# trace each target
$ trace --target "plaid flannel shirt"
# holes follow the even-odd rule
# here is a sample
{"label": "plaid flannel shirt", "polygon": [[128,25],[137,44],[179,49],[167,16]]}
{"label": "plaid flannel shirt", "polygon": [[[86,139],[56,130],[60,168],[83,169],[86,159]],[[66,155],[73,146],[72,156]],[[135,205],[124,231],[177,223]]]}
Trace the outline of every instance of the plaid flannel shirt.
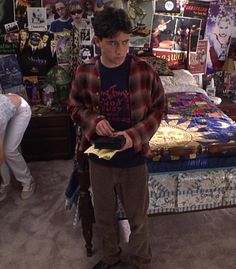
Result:
{"label": "plaid flannel shirt", "polygon": [[[132,56],[129,78],[130,108],[131,110],[131,127],[126,131],[133,141],[133,146],[135,151],[138,152],[142,151],[144,155],[149,156],[150,154],[150,148],[148,144],[149,141],[156,131],[160,124],[163,115],[167,110],[167,103],[162,84],[159,77],[149,64],[136,56]],[[95,57],[77,68],[71,89],[68,101],[68,111],[71,116],[72,120],[80,126],[82,130],[82,136],[79,147],[79,150],[84,151],[90,144],[88,143],[90,139],[95,132],[96,125],[100,120],[104,119],[104,115],[100,115],[99,105],[100,91],[101,84],[99,75],[98,62],[99,57]]]}

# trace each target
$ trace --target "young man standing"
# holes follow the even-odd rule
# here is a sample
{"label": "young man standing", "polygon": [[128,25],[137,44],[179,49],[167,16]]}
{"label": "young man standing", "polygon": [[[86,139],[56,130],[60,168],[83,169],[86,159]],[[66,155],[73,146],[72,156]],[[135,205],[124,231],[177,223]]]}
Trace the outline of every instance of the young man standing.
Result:
{"label": "young man standing", "polygon": [[151,252],[148,231],[147,209],[149,200],[147,183],[148,175],[145,159],[151,153],[148,143],[160,124],[162,116],[166,109],[165,95],[159,78],[155,71],[145,62],[138,58],[127,53],[129,45],[129,36],[132,28],[130,20],[124,10],[109,7],[96,14],[93,23],[96,44],[100,49],[101,55],[79,66],[75,74],[68,103],[68,110],[73,120],[81,126],[82,136],[79,150],[84,151],[89,145],[89,141],[94,134],[101,136],[109,136],[124,135],[126,142],[122,149],[109,160],[100,159],[94,154],[89,155],[90,178],[93,192],[96,223],[101,230],[103,246],[103,258],[92,269],[107,269],[119,263],[121,250],[119,246],[118,227],[116,212],[116,200],[117,194],[122,203],[130,225],[131,233],[129,240],[130,268],[148,269],[151,259]]}

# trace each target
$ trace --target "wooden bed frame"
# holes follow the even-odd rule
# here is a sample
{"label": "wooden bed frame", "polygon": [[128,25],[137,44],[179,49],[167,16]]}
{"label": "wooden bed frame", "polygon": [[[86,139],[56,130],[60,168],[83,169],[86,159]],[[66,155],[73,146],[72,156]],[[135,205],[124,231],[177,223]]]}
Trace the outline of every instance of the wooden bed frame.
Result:
{"label": "wooden bed frame", "polygon": [[189,155],[194,154],[198,155],[204,152],[209,154],[226,153],[235,152],[236,150],[236,142],[232,142],[234,143],[220,144],[215,144],[208,146],[204,147],[199,145],[198,147],[190,146],[178,146],[167,149],[163,148],[155,149],[155,151],[152,151],[153,157],[154,159],[156,155],[165,156],[176,156],[180,157]]}

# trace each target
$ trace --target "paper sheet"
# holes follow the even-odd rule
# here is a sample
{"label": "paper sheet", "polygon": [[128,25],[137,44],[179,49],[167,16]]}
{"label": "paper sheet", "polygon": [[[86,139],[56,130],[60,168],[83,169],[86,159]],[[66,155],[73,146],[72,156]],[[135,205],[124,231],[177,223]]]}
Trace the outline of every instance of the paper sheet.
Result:
{"label": "paper sheet", "polygon": [[107,159],[105,160],[109,160],[120,150],[104,149],[97,149],[92,146],[88,148],[85,152],[87,154],[94,154],[98,156],[100,158]]}

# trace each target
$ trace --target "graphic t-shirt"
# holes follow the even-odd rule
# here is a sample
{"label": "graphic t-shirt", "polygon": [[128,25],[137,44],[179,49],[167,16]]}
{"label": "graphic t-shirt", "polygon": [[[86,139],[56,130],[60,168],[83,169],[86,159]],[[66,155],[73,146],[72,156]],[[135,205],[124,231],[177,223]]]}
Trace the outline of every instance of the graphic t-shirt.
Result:
{"label": "graphic t-shirt", "polygon": [[130,108],[129,97],[128,82],[130,59],[128,58],[121,66],[113,68],[108,68],[101,64],[100,65],[101,82],[100,103],[100,114],[105,116],[105,117],[109,122],[114,129],[122,131],[130,127]]}
{"label": "graphic t-shirt", "polygon": [[[99,64],[99,68],[101,80],[100,105],[100,114],[104,116],[109,122],[113,128],[117,131],[122,131],[127,129],[131,127],[130,99],[129,96],[129,72],[131,59],[128,55],[123,64],[117,67],[113,68],[109,68],[105,67],[102,63]],[[144,162],[144,157],[134,152],[133,148],[127,150],[116,153],[114,157],[109,161],[102,159],[100,159],[93,155],[91,159],[101,164],[118,167],[130,167],[145,163]]]}

